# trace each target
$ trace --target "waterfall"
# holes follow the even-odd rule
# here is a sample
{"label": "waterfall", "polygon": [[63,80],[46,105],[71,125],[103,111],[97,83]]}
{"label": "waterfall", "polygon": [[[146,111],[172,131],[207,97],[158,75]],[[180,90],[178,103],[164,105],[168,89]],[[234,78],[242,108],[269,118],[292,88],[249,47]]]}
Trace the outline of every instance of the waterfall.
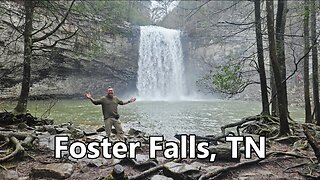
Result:
{"label": "waterfall", "polygon": [[182,48],[180,38],[180,31],[154,26],[142,26],[140,29],[140,43],[139,50],[138,73],[137,87],[140,99],[149,100],[181,100],[186,94],[184,71],[183,56]]}

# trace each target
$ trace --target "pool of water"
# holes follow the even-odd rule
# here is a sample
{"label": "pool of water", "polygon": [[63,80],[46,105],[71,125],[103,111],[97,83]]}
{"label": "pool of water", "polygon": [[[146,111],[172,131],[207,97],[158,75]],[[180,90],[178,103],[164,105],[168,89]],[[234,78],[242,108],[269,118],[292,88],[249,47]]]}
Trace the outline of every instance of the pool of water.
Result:
{"label": "pool of water", "polygon": [[[233,122],[239,121],[243,117],[255,115],[259,114],[261,110],[261,102],[245,101],[223,100],[213,100],[211,101],[178,101],[174,102],[160,101],[138,101],[134,103],[122,106],[119,106],[120,119],[124,124],[125,128],[134,127],[145,131],[151,134],[163,134],[168,136],[172,136],[177,133],[185,133],[189,134],[193,133],[201,135],[212,134],[216,134],[220,133],[220,126]],[[48,111],[50,107],[55,102],[47,100],[45,101],[30,101],[28,105],[29,112],[38,117],[42,116],[54,119],[56,123],[69,122],[79,125],[102,126],[103,122],[101,107],[93,105],[89,100],[58,100],[54,106]],[[291,107],[290,112],[291,117],[298,121],[303,121],[304,115],[303,108]],[[0,103],[0,110],[11,110],[15,106],[15,102]]]}

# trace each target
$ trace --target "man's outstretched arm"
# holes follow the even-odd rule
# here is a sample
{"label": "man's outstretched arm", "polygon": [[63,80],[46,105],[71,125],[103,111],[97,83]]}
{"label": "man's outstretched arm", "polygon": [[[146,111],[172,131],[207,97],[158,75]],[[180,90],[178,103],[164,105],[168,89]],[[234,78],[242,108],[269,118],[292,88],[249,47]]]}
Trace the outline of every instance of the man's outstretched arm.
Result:
{"label": "man's outstretched arm", "polygon": [[130,100],[124,101],[119,100],[119,103],[117,104],[124,105],[137,101],[136,100],[136,98],[134,97],[133,96]]}
{"label": "man's outstretched arm", "polygon": [[98,105],[102,103],[100,102],[102,101],[98,100],[93,99],[93,98],[90,92],[86,93],[85,92],[85,97],[89,99],[90,99],[93,104]]}

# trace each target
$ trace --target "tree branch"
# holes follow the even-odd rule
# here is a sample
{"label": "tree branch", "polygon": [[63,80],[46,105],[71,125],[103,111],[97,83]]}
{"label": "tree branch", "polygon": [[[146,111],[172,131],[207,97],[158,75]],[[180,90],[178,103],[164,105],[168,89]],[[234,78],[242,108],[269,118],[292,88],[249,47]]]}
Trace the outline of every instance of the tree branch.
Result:
{"label": "tree branch", "polygon": [[317,44],[317,39],[319,38],[320,34],[319,32],[319,34],[312,46],[310,46],[308,50],[298,61],[294,63],[295,65],[295,70],[285,79],[280,83],[284,83],[285,82],[289,79],[297,72],[299,63],[303,60],[304,60],[305,57],[309,55],[309,53],[313,47],[314,46],[318,45]]}
{"label": "tree branch", "polygon": [[45,22],[46,23],[42,26],[44,27],[42,27],[38,30],[33,33],[32,32],[32,36],[50,27],[51,25],[52,27],[53,22],[51,22],[48,26],[47,24],[49,23]]}
{"label": "tree branch", "polygon": [[38,42],[44,40],[55,33],[64,23],[68,16],[75,1],[76,0],[73,0],[66,14],[60,23],[51,31],[47,33],[41,37],[32,39],[32,41],[33,43]]}
{"label": "tree branch", "polygon": [[[33,46],[32,50],[36,50],[49,49],[55,47],[59,42],[67,40],[73,37],[77,33],[79,29],[76,30],[76,31],[69,36],[66,37],[61,39],[56,40],[53,44],[49,45],[40,46],[40,47]],[[34,48],[35,47],[37,48]]]}
{"label": "tree branch", "polygon": [[233,25],[242,26],[251,25],[255,23],[256,22],[243,23],[239,23],[233,22],[226,21],[222,22],[217,22],[220,24],[229,24]]}
{"label": "tree branch", "polygon": [[15,30],[21,34],[23,34],[22,30],[20,29],[18,29],[20,28],[14,25],[14,24],[4,20],[2,20],[2,22]]}

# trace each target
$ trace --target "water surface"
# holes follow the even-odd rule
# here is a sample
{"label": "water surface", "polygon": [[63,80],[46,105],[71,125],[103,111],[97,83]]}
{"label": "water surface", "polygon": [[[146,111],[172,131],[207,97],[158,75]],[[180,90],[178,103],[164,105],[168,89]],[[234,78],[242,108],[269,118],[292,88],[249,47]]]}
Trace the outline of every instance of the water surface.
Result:
{"label": "water surface", "polygon": [[[178,101],[174,102],[162,101],[149,101],[137,102],[119,107],[120,119],[125,124],[125,128],[133,127],[138,128],[152,134],[163,134],[168,136],[172,136],[177,133],[193,133],[201,135],[214,134],[220,133],[220,126],[233,122],[237,122],[243,117],[255,115],[259,114],[261,110],[261,102],[225,100],[214,100],[212,101]],[[32,114],[39,117],[43,115],[43,116],[54,119],[56,123],[69,122],[79,125],[84,125],[99,126],[103,125],[103,121],[101,107],[93,105],[89,100],[59,100],[52,108],[49,115],[48,113],[44,114],[49,108],[53,101],[30,101],[28,108]],[[296,120],[302,121],[304,116],[302,108],[295,107],[290,109],[290,115]],[[6,109],[10,110],[14,107],[15,103],[2,103],[0,106],[0,110]]]}

